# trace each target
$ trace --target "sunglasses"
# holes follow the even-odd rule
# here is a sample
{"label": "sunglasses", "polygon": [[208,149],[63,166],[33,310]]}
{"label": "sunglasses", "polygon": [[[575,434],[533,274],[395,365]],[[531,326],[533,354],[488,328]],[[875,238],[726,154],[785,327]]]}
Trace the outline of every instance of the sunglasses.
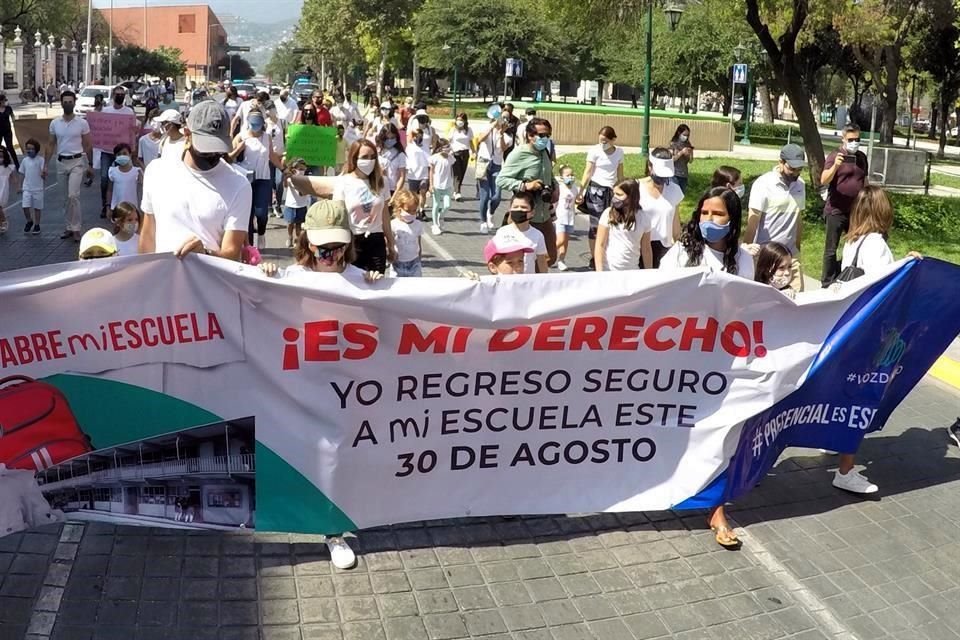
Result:
{"label": "sunglasses", "polygon": [[334,245],[326,245],[318,247],[316,255],[319,260],[324,261],[332,261],[337,255],[337,254],[345,249],[346,244],[336,244]]}
{"label": "sunglasses", "polygon": [[861,140],[862,139],[858,137],[856,138],[847,139],[845,142],[849,143],[851,142],[855,142],[859,143]]}

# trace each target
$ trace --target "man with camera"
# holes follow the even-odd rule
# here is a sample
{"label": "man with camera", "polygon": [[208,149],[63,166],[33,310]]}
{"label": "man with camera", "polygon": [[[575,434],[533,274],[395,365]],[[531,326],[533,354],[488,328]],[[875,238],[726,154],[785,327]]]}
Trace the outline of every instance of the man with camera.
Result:
{"label": "man with camera", "polygon": [[827,287],[840,275],[840,263],[837,258],[837,252],[842,234],[848,231],[850,214],[855,199],[868,181],[868,160],[865,154],[859,150],[860,140],[860,128],[854,124],[848,124],[843,131],[843,142],[841,148],[826,157],[825,167],[821,175],[821,184],[828,187],[824,213],[826,233],[822,267],[822,286]]}
{"label": "man with camera", "polygon": [[526,144],[518,145],[505,161],[495,182],[499,188],[511,192],[525,192],[533,195],[534,209],[530,224],[543,234],[548,252],[548,264],[552,266],[557,259],[554,204],[558,201],[559,193],[554,180],[553,170],[549,152],[552,129],[550,124],[546,119],[534,118],[525,125]]}

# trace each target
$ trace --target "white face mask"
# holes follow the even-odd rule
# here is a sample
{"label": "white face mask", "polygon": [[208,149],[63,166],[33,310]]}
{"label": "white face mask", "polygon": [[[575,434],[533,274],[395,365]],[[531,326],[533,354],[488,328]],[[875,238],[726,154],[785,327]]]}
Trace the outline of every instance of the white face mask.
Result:
{"label": "white face mask", "polygon": [[125,223],[122,228],[125,233],[131,234],[135,234],[138,229],[138,223]]}
{"label": "white face mask", "polygon": [[733,189],[737,196],[742,199],[746,193],[746,189],[745,185],[741,184],[739,185],[738,185]]}
{"label": "white face mask", "polygon": [[774,275],[771,280],[770,285],[779,290],[786,288],[791,283],[791,277],[787,275]]}
{"label": "white face mask", "polygon": [[375,168],[376,164],[376,159],[359,159],[357,162],[357,169],[365,175],[369,176]]}
{"label": "white face mask", "polygon": [[847,151],[852,154],[856,154],[859,148],[860,144],[859,142],[846,142],[845,145]]}
{"label": "white face mask", "polygon": [[599,143],[604,151],[605,151],[609,150],[610,146],[611,146],[609,142],[607,141],[603,141]]}
{"label": "white face mask", "polygon": [[679,137],[679,141],[682,142],[686,142],[688,139],[688,135],[684,134],[681,134]]}

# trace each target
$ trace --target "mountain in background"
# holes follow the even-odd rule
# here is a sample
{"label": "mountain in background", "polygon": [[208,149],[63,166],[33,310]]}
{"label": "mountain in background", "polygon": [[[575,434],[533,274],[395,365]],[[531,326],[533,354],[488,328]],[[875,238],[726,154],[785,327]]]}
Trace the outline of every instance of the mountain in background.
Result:
{"label": "mountain in background", "polygon": [[239,16],[231,16],[225,15],[219,16],[228,36],[228,42],[235,46],[250,46],[250,52],[241,54],[251,65],[256,71],[258,75],[262,74],[275,49],[281,42],[292,39],[294,28],[299,18],[299,13],[294,17],[281,20],[277,22],[267,23],[260,21],[248,20]]}

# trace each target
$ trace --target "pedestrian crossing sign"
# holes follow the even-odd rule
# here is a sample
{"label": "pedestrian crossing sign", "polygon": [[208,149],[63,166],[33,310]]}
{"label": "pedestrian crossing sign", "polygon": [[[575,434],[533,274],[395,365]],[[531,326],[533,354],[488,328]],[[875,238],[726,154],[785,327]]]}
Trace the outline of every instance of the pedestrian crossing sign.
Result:
{"label": "pedestrian crossing sign", "polygon": [[748,64],[735,64],[733,68],[733,80],[734,84],[747,84],[747,74]]}

